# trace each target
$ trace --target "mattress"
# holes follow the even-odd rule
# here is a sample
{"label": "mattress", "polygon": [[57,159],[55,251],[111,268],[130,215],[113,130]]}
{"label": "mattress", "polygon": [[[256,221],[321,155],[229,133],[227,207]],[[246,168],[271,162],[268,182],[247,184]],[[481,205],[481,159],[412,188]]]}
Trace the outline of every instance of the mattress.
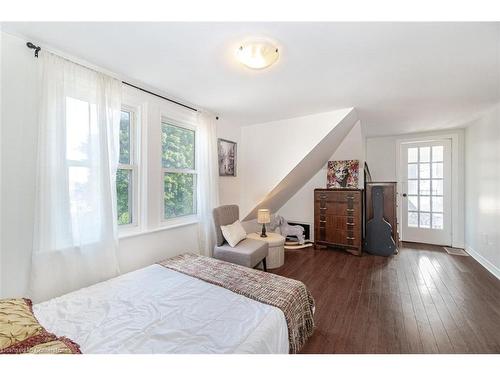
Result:
{"label": "mattress", "polygon": [[35,315],[48,331],[60,336],[66,336],[80,345],[82,353],[288,353],[288,330],[283,312],[278,308],[258,302],[220,287],[157,265],[153,265],[33,306]]}

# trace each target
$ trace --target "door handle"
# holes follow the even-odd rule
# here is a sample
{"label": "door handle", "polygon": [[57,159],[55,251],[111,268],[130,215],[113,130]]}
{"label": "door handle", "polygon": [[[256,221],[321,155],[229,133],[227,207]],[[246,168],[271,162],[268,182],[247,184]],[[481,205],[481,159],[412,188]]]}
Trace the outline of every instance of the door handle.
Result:
{"label": "door handle", "polygon": [[402,194],[403,197],[407,197],[407,194],[405,193]]}

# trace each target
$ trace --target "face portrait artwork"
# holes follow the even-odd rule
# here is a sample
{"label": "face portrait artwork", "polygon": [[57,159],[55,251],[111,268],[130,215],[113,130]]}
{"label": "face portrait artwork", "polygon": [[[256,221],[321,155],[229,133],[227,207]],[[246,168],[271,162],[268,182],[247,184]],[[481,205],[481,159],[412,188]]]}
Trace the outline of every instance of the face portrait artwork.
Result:
{"label": "face portrait artwork", "polygon": [[358,188],[359,168],[359,160],[344,160],[342,161],[328,161],[327,182],[327,188]]}

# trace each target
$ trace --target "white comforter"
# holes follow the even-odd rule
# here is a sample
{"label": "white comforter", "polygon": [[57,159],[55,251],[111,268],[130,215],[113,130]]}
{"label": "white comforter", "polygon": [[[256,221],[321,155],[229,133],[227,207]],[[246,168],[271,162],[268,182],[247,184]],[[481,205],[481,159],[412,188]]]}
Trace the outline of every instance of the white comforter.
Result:
{"label": "white comforter", "polygon": [[165,268],[159,265],[153,265],[36,305],[34,311],[39,321],[49,332],[68,337],[79,344],[83,353],[288,353],[288,334],[284,314],[277,308],[260,303],[222,288]]}

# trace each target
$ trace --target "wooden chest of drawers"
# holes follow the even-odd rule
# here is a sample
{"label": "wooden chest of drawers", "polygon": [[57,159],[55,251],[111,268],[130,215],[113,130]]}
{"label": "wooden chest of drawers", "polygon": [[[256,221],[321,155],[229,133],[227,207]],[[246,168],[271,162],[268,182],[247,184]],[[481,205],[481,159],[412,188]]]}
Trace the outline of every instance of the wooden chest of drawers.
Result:
{"label": "wooden chest of drawers", "polygon": [[315,235],[315,246],[320,246],[339,247],[344,249],[355,255],[361,255],[362,251],[362,246],[363,224],[362,220],[363,210],[363,197],[362,190],[356,189],[315,189],[314,194],[314,213],[315,221],[314,225]]}

